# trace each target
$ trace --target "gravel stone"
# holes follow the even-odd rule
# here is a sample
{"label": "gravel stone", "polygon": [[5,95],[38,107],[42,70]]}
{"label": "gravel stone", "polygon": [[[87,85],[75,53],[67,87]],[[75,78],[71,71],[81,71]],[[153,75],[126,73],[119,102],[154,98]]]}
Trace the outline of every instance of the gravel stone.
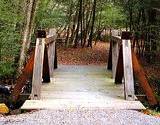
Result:
{"label": "gravel stone", "polygon": [[111,110],[105,109],[107,110],[97,109],[86,109],[83,108],[79,109],[74,109],[54,110],[41,110],[30,113],[23,114],[10,116],[6,116],[0,117],[0,125],[160,125],[160,118],[157,118],[152,116],[146,115],[137,111],[131,110]]}

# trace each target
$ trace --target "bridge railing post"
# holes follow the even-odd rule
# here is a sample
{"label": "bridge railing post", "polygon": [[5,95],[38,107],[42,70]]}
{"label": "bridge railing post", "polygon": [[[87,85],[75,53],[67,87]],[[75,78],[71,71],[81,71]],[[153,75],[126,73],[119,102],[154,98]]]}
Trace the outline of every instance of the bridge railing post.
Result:
{"label": "bridge railing post", "polygon": [[122,42],[122,49],[123,57],[122,55],[123,59],[123,67],[124,73],[123,71],[124,75],[124,81],[125,85],[124,83],[125,96],[126,100],[135,100],[135,96],[134,83],[133,68],[132,57],[131,40],[131,32],[122,32],[122,38],[121,36]]}
{"label": "bridge railing post", "polygon": [[42,80],[43,78],[43,82],[50,82],[50,75],[52,76],[54,71],[55,59],[56,48],[54,47],[56,46],[55,41],[55,37],[53,33],[53,32],[46,36],[41,36],[45,38],[37,38],[36,43],[35,53],[34,62],[33,74],[32,83],[32,88],[31,99],[35,99],[33,100],[40,99],[41,97],[41,90]]}
{"label": "bridge railing post", "polygon": [[50,29],[49,34],[47,37],[50,38],[48,37],[52,38],[48,41],[53,41],[49,43],[48,46],[48,53],[49,65],[50,75],[53,76],[54,71],[56,63],[55,60],[56,55],[57,57],[56,52],[56,44],[55,40],[56,38],[56,34],[54,30],[52,29]]}
{"label": "bridge railing post", "polygon": [[[122,79],[124,78],[124,93],[126,100],[135,100],[134,87],[133,69],[132,62],[131,44],[131,40],[127,39],[121,39],[121,37],[117,36],[112,36],[111,41],[111,45],[110,50],[112,53],[112,71],[113,78],[115,81],[115,83],[122,83]],[[111,60],[111,59],[109,60],[110,62]],[[112,51],[111,50],[112,48]]]}
{"label": "bridge railing post", "polygon": [[120,43],[121,45],[121,39],[118,38],[120,37],[115,36],[117,37],[113,36],[112,37],[110,43],[109,57],[108,64],[108,69],[111,70],[112,70],[112,76],[115,80],[117,66],[119,53]]}
{"label": "bridge railing post", "polygon": [[125,86],[124,84],[125,88],[125,96],[126,100],[135,100],[134,84],[133,69],[132,63],[132,59],[131,44],[131,40],[122,40],[122,44],[123,56],[123,60],[124,76],[124,80]]}
{"label": "bridge railing post", "polygon": [[45,38],[37,38],[36,43],[35,53],[33,71],[32,84],[32,88],[31,99],[40,99],[41,89],[42,80],[43,70],[44,53],[45,47]]}
{"label": "bridge railing post", "polygon": [[[110,69],[112,65],[112,69],[113,77],[115,81],[115,83],[122,83],[122,79],[124,79],[124,92],[126,100],[134,100],[136,99],[134,87],[134,78],[133,74],[134,74],[139,82],[139,83],[144,91],[144,92],[147,97],[148,101],[151,106],[157,105],[158,103],[158,102],[151,87],[150,86],[145,75],[145,73],[137,58],[135,52],[134,54],[134,50],[132,50],[130,36],[132,35],[128,32],[123,32],[122,35],[122,37],[112,36],[112,39],[110,47],[110,52],[109,61],[113,62],[111,64],[107,64],[110,66]],[[118,49],[117,45],[118,43],[120,47]],[[117,59],[117,52],[119,53]],[[112,55],[111,57],[111,53],[112,51]],[[112,61],[111,59],[112,57]],[[113,45],[114,44],[116,45]]]}

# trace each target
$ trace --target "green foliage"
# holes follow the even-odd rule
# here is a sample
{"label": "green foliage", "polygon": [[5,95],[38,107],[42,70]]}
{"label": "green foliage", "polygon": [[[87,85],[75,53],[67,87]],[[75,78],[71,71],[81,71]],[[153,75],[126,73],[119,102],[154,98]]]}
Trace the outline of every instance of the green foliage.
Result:
{"label": "green foliage", "polygon": [[65,10],[65,6],[61,6],[58,4],[56,4],[56,2],[52,0],[41,0],[37,11],[36,19],[36,23],[37,27],[44,28],[57,27],[55,28],[60,27],[66,24],[66,13],[64,12]]}
{"label": "green foliage", "polygon": [[1,0],[0,3],[0,78],[6,76],[13,74],[15,71],[15,58],[19,55],[19,51],[20,45],[18,42],[20,41],[20,35],[19,30],[17,26],[20,21],[21,19],[22,21],[21,15],[20,17],[17,11],[16,10],[18,9],[16,9],[18,5],[18,1],[14,0]]}
{"label": "green foliage", "polygon": [[101,23],[102,27],[109,28],[117,28],[124,27],[124,21],[126,20],[126,16],[124,12],[123,13],[123,8],[119,6],[114,4],[111,2],[112,3],[107,3],[102,5],[102,10],[101,15],[102,13],[101,18]]}
{"label": "green foliage", "polygon": [[[149,17],[148,12],[151,8],[156,7],[159,0],[119,0],[115,1],[109,0],[101,0],[97,2],[96,15],[96,20],[95,24],[97,29],[100,30],[104,28],[124,28],[126,25],[126,23],[130,24],[132,31],[136,32],[141,35],[143,33],[147,32],[149,37],[153,37],[149,34],[154,34],[155,41],[160,41],[159,34],[159,28],[155,27],[156,34],[154,31],[150,32],[148,27],[157,25],[159,27],[160,24],[149,24]],[[21,4],[27,2],[20,0],[0,0],[0,77],[11,74],[15,72],[16,64],[16,59],[19,55],[21,34],[23,29],[22,27],[25,23],[24,21],[25,15],[23,11],[25,11]],[[35,21],[35,28],[59,28],[66,27],[70,24],[77,24],[77,15],[76,10],[78,12],[79,5],[77,0],[39,0],[39,5],[37,9]],[[86,12],[84,17],[84,26],[89,18],[89,14],[87,18],[87,11],[90,14],[93,4],[93,0],[83,0],[83,7],[86,7]],[[155,46],[160,45],[156,42]],[[36,39],[33,36],[32,39]],[[150,44],[150,38],[148,43]],[[76,16],[75,21],[73,20]],[[132,13],[130,16],[130,11]],[[130,18],[132,14],[132,19]],[[160,46],[159,49],[160,51]]]}
{"label": "green foliage", "polygon": [[151,86],[154,86],[155,90],[154,89],[156,97],[160,102],[160,79],[156,76],[152,75],[150,76],[149,77],[149,83],[153,85]]}
{"label": "green foliage", "polygon": [[[144,40],[144,46],[145,50],[141,52],[140,56],[141,55],[147,59],[147,62],[153,63],[157,62],[156,59],[156,53],[159,53],[160,43],[160,17],[157,10],[160,10],[157,8],[160,8],[159,4],[159,0],[130,0],[124,1],[118,0],[122,2],[117,3],[124,8],[125,15],[127,16],[127,20],[125,20],[126,25],[126,29],[129,29],[134,34],[135,38],[139,40],[142,39]],[[140,48],[139,49],[140,51]]]}

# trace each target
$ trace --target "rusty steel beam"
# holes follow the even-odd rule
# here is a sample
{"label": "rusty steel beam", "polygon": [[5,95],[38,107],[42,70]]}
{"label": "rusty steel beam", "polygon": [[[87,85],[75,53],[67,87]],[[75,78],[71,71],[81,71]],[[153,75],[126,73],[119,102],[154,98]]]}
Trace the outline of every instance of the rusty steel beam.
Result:
{"label": "rusty steel beam", "polygon": [[34,58],[35,50],[33,50],[31,54],[30,58],[27,63],[25,67],[22,72],[22,73],[16,81],[15,83],[15,87],[14,87],[12,92],[11,93],[11,97],[13,102],[16,102],[18,99],[21,93],[23,88],[27,82],[28,81],[32,80],[33,70]]}
{"label": "rusty steel beam", "polygon": [[46,45],[45,46],[44,54],[43,67],[43,73],[42,77],[43,79],[43,83],[49,83],[50,81],[50,76],[49,67],[48,54],[48,49]]}
{"label": "rusty steel beam", "polygon": [[57,69],[58,67],[58,66],[57,53],[57,48],[55,44],[55,50],[54,63],[54,69]]}
{"label": "rusty steel beam", "polygon": [[115,83],[117,84],[121,84],[122,82],[122,78],[124,77],[124,73],[123,60],[123,55],[122,46],[121,44],[118,58],[117,69],[116,70]]}
{"label": "rusty steel beam", "polygon": [[140,85],[143,89],[145,93],[145,94],[147,97],[148,101],[151,106],[155,106],[159,103],[158,102],[151,87],[150,86],[147,80],[146,75],[136,56],[137,55],[133,52],[135,51],[132,51],[132,55],[133,69],[135,75],[138,80]]}
{"label": "rusty steel beam", "polygon": [[111,39],[110,44],[109,56],[108,61],[108,70],[112,70],[112,41]]}

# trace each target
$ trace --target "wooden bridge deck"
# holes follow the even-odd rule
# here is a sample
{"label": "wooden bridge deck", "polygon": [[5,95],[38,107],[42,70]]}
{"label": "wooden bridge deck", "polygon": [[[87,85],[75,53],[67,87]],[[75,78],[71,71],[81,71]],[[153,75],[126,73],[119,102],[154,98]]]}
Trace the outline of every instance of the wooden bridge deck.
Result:
{"label": "wooden bridge deck", "polygon": [[124,85],[115,85],[113,80],[112,77],[111,72],[107,71],[105,66],[83,66],[61,65],[55,71],[51,80],[51,83],[47,84],[43,84],[41,90],[41,100],[27,100],[23,106],[22,105],[22,109],[54,109],[75,108],[81,107],[86,108],[102,108],[107,109],[105,108],[114,109],[145,109],[145,107],[138,101],[126,101],[124,98]]}

